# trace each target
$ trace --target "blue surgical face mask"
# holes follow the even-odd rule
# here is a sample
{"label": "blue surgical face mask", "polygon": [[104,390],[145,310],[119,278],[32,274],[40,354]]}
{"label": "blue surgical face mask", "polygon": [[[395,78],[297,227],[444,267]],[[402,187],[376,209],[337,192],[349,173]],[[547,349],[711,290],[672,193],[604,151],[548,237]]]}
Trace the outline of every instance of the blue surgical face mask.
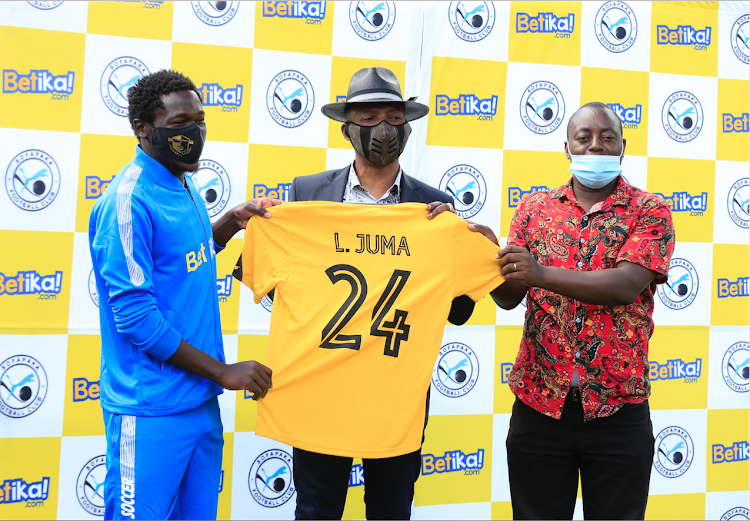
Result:
{"label": "blue surgical face mask", "polygon": [[576,155],[570,154],[571,160],[569,171],[577,178],[580,183],[589,188],[594,189],[602,188],[611,182],[622,173],[622,168],[620,162],[624,153],[624,145],[620,156],[600,155]]}

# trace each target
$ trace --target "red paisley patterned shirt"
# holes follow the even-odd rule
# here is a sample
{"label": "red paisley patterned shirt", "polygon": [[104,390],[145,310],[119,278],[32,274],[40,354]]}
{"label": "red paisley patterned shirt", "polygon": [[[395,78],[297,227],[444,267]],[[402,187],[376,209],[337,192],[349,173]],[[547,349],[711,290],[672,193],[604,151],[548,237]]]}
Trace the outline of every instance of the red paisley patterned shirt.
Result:
{"label": "red paisley patterned shirt", "polygon": [[509,244],[527,248],[542,266],[559,267],[574,271],[589,271],[614,268],[619,261],[628,261],[645,267],[659,274],[651,284],[643,290],[633,304],[619,306],[591,305],[536,287],[530,288],[526,300],[525,324],[520,349],[509,379],[512,392],[527,405],[550,417],[560,419],[575,367],[578,371],[585,421],[613,414],[626,403],[641,403],[651,395],[648,375],[648,342],[654,327],[652,318],[656,285],[665,282],[674,246],[674,229],[669,206],[659,197],[629,185],[620,177],[616,189],[605,201],[596,205],[587,214],[576,201],[571,182],[558,188],[534,193],[524,198],[513,217],[509,234]]}

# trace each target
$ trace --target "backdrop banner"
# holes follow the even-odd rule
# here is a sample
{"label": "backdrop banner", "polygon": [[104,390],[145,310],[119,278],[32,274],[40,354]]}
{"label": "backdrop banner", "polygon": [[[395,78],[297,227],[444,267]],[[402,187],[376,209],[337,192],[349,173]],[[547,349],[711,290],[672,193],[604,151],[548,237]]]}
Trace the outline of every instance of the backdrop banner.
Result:
{"label": "backdrop banner", "polygon": [[[672,208],[677,240],[667,284],[660,286],[655,301],[655,332],[650,343],[651,411],[655,441],[647,519],[748,519],[749,245],[749,10],[747,2],[369,2],[269,1],[0,2],[0,173],[0,462],[0,519],[81,519],[102,517],[105,443],[100,398],[99,300],[88,247],[88,219],[93,205],[134,152],[137,143],[127,119],[127,92],[144,75],[169,67],[188,75],[202,92],[209,135],[198,170],[192,174],[212,220],[236,204],[261,195],[287,199],[293,177],[346,166],[355,157],[338,124],[321,115],[320,106],[345,98],[351,74],[363,67],[384,66],[396,72],[406,98],[416,95],[431,108],[428,116],[416,122],[401,164],[406,172],[454,196],[458,215],[493,228],[504,246],[513,212],[527,193],[563,185],[570,177],[564,151],[567,121],[579,106],[592,100],[607,103],[621,118],[627,143],[623,166],[628,183],[662,196]],[[414,519],[511,519],[505,444],[513,399],[506,380],[519,349],[525,306],[504,312],[486,296],[464,327],[446,326],[433,374],[431,412],[414,501]],[[254,434],[258,407],[246,393],[229,391],[220,397],[225,443],[218,516],[222,519],[293,519],[296,496],[290,447]],[[230,276],[243,244],[240,233],[218,257],[217,285],[227,361],[266,360],[271,300],[254,305],[252,293]],[[365,518],[362,461],[354,460],[344,518]],[[260,479],[264,474],[281,476],[270,488]],[[583,518],[580,498],[575,516]]]}

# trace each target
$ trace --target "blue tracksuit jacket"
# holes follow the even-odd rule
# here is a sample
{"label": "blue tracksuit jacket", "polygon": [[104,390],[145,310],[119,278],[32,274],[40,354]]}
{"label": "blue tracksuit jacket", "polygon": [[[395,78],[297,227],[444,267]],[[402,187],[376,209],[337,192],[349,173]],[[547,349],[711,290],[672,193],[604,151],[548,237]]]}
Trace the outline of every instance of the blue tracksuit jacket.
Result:
{"label": "blue tracksuit jacket", "polygon": [[102,346],[101,373],[101,405],[107,412],[139,416],[158,416],[174,414],[198,407],[223,391],[220,385],[166,362],[175,352],[183,339],[193,346],[220,361],[224,361],[216,281],[215,245],[208,215],[192,179],[186,175],[187,190],[176,177],[137,146],[134,160],[122,169],[94,206],[89,221],[89,243],[100,301],[100,315]]}

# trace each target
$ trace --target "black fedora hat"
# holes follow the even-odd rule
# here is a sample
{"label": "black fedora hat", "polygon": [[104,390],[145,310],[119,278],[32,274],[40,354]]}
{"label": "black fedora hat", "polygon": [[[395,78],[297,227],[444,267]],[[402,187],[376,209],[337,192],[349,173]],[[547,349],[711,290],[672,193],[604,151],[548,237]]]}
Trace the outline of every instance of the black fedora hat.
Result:
{"label": "black fedora hat", "polygon": [[404,100],[401,91],[399,80],[391,70],[381,67],[372,67],[359,70],[353,75],[349,85],[346,102],[325,104],[320,111],[329,118],[341,122],[346,122],[345,112],[348,105],[360,103],[371,103],[402,102],[405,106],[405,120],[411,121],[421,118],[429,113],[429,106],[414,101],[418,98],[414,97]]}

